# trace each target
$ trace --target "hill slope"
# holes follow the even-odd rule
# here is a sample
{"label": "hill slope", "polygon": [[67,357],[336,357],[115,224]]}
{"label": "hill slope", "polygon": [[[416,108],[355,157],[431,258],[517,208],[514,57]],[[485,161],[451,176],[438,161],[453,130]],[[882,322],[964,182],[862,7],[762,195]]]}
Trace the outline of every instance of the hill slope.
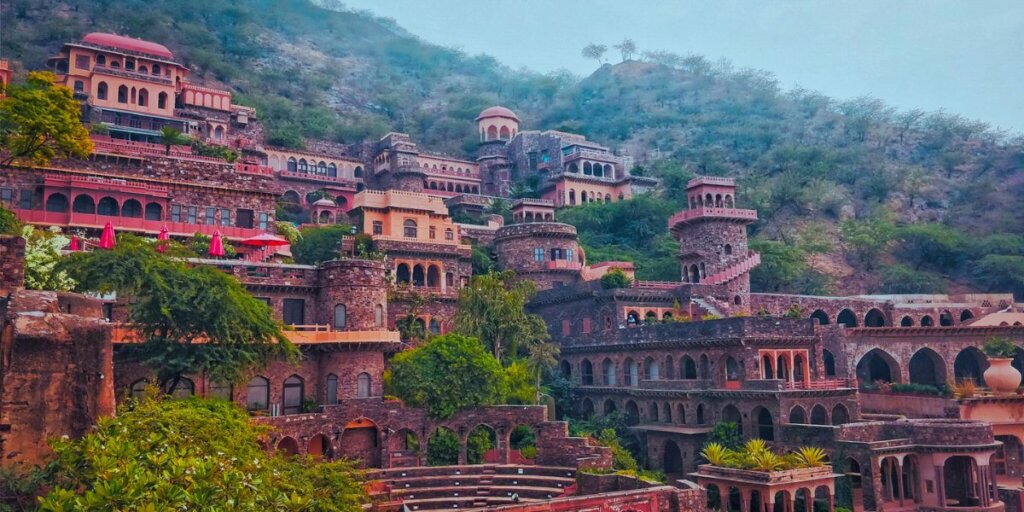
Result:
{"label": "hill slope", "polygon": [[35,69],[62,44],[97,29],[118,32],[166,43],[200,78],[235,89],[239,102],[257,107],[274,144],[299,146],[303,136],[349,142],[395,130],[408,132],[427,149],[468,155],[477,140],[471,119],[485,107],[499,102],[517,111],[527,126],[574,130],[636,156],[639,172],[661,177],[666,185],[657,195],[614,205],[596,205],[562,212],[562,218],[578,226],[591,259],[634,258],[643,278],[676,279],[675,244],[666,234],[666,215],[680,207],[684,182],[695,173],[738,177],[742,190],[740,205],[759,209],[762,220],[754,228],[753,246],[764,253],[764,264],[754,274],[755,290],[833,293],[960,291],[973,289],[1024,290],[1024,152],[1020,138],[1011,140],[983,124],[945,113],[899,112],[870,97],[840,102],[808,90],[782,91],[771,74],[710,63],[701,57],[649,52],[644,60],[603,66],[587,79],[509,70],[487,56],[472,57],[416,39],[388,20],[350,11],[324,0],[329,10],[301,0],[209,0],[197,3],[166,0],[16,0],[0,5],[6,24],[3,54]]}

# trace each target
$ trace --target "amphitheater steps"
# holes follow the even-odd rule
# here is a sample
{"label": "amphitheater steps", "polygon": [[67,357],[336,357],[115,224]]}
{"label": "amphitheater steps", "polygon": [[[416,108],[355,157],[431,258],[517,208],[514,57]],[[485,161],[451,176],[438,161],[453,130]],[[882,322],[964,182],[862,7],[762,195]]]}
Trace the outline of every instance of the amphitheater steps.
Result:
{"label": "amphitheater steps", "polygon": [[389,486],[389,499],[400,501],[411,510],[419,512],[459,509],[479,509],[512,503],[514,494],[521,503],[544,501],[561,496],[575,483],[575,470],[570,468],[537,466],[495,465],[433,467],[393,468],[372,473],[369,477]]}

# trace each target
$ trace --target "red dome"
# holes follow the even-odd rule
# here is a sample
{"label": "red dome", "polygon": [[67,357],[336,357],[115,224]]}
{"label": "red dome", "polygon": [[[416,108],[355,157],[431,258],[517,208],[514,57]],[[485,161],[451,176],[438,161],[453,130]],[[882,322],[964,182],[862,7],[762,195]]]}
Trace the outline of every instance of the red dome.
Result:
{"label": "red dome", "polygon": [[514,120],[519,123],[519,119],[516,114],[507,108],[500,106],[493,106],[482,111],[476,120],[480,120],[485,118],[500,117]]}
{"label": "red dome", "polygon": [[146,54],[166,59],[173,59],[173,53],[165,46],[157,43],[115,34],[95,32],[87,35],[83,37],[82,42],[94,45],[113,48]]}

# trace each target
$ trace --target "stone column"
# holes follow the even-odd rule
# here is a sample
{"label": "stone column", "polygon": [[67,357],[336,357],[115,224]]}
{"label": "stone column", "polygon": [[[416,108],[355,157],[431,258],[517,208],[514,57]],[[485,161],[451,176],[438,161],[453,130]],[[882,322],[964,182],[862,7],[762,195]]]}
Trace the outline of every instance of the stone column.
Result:
{"label": "stone column", "polygon": [[787,354],[787,363],[788,375],[787,375],[790,389],[794,387],[794,377],[795,373],[793,351],[789,350],[786,354]]}
{"label": "stone column", "polygon": [[898,460],[895,464],[895,468],[897,484],[897,490],[899,497],[899,501],[901,507],[904,503],[904,496],[905,492],[904,488],[904,484],[902,476],[902,467]]}
{"label": "stone column", "polygon": [[937,488],[938,502],[938,507],[946,507],[946,499],[945,494],[944,481],[943,466],[939,465],[934,467],[935,473],[935,479]]}

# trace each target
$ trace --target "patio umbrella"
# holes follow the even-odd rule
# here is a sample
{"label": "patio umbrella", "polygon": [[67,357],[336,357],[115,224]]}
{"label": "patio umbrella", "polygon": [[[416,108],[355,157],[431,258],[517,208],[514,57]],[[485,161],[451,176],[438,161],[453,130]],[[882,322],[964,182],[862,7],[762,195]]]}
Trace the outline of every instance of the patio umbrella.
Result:
{"label": "patio umbrella", "polygon": [[78,239],[76,235],[72,235],[70,243],[69,248],[70,251],[74,252],[79,250],[79,243]]}
{"label": "patio umbrella", "polygon": [[262,247],[273,247],[289,245],[289,242],[285,239],[267,233],[263,233],[258,235],[244,239],[240,242],[244,245]]}
{"label": "patio umbrella", "polygon": [[169,234],[168,230],[166,226],[162,226],[162,227],[157,237],[158,244],[157,250],[162,253],[165,249],[166,243],[163,243],[169,240]]}
{"label": "patio umbrella", "polygon": [[101,235],[99,248],[109,250],[114,248],[116,242],[115,237],[114,229],[111,222],[107,222],[105,226]]}
{"label": "patio umbrella", "polygon": [[209,255],[213,257],[225,257],[225,252],[220,231],[214,231],[209,248]]}

